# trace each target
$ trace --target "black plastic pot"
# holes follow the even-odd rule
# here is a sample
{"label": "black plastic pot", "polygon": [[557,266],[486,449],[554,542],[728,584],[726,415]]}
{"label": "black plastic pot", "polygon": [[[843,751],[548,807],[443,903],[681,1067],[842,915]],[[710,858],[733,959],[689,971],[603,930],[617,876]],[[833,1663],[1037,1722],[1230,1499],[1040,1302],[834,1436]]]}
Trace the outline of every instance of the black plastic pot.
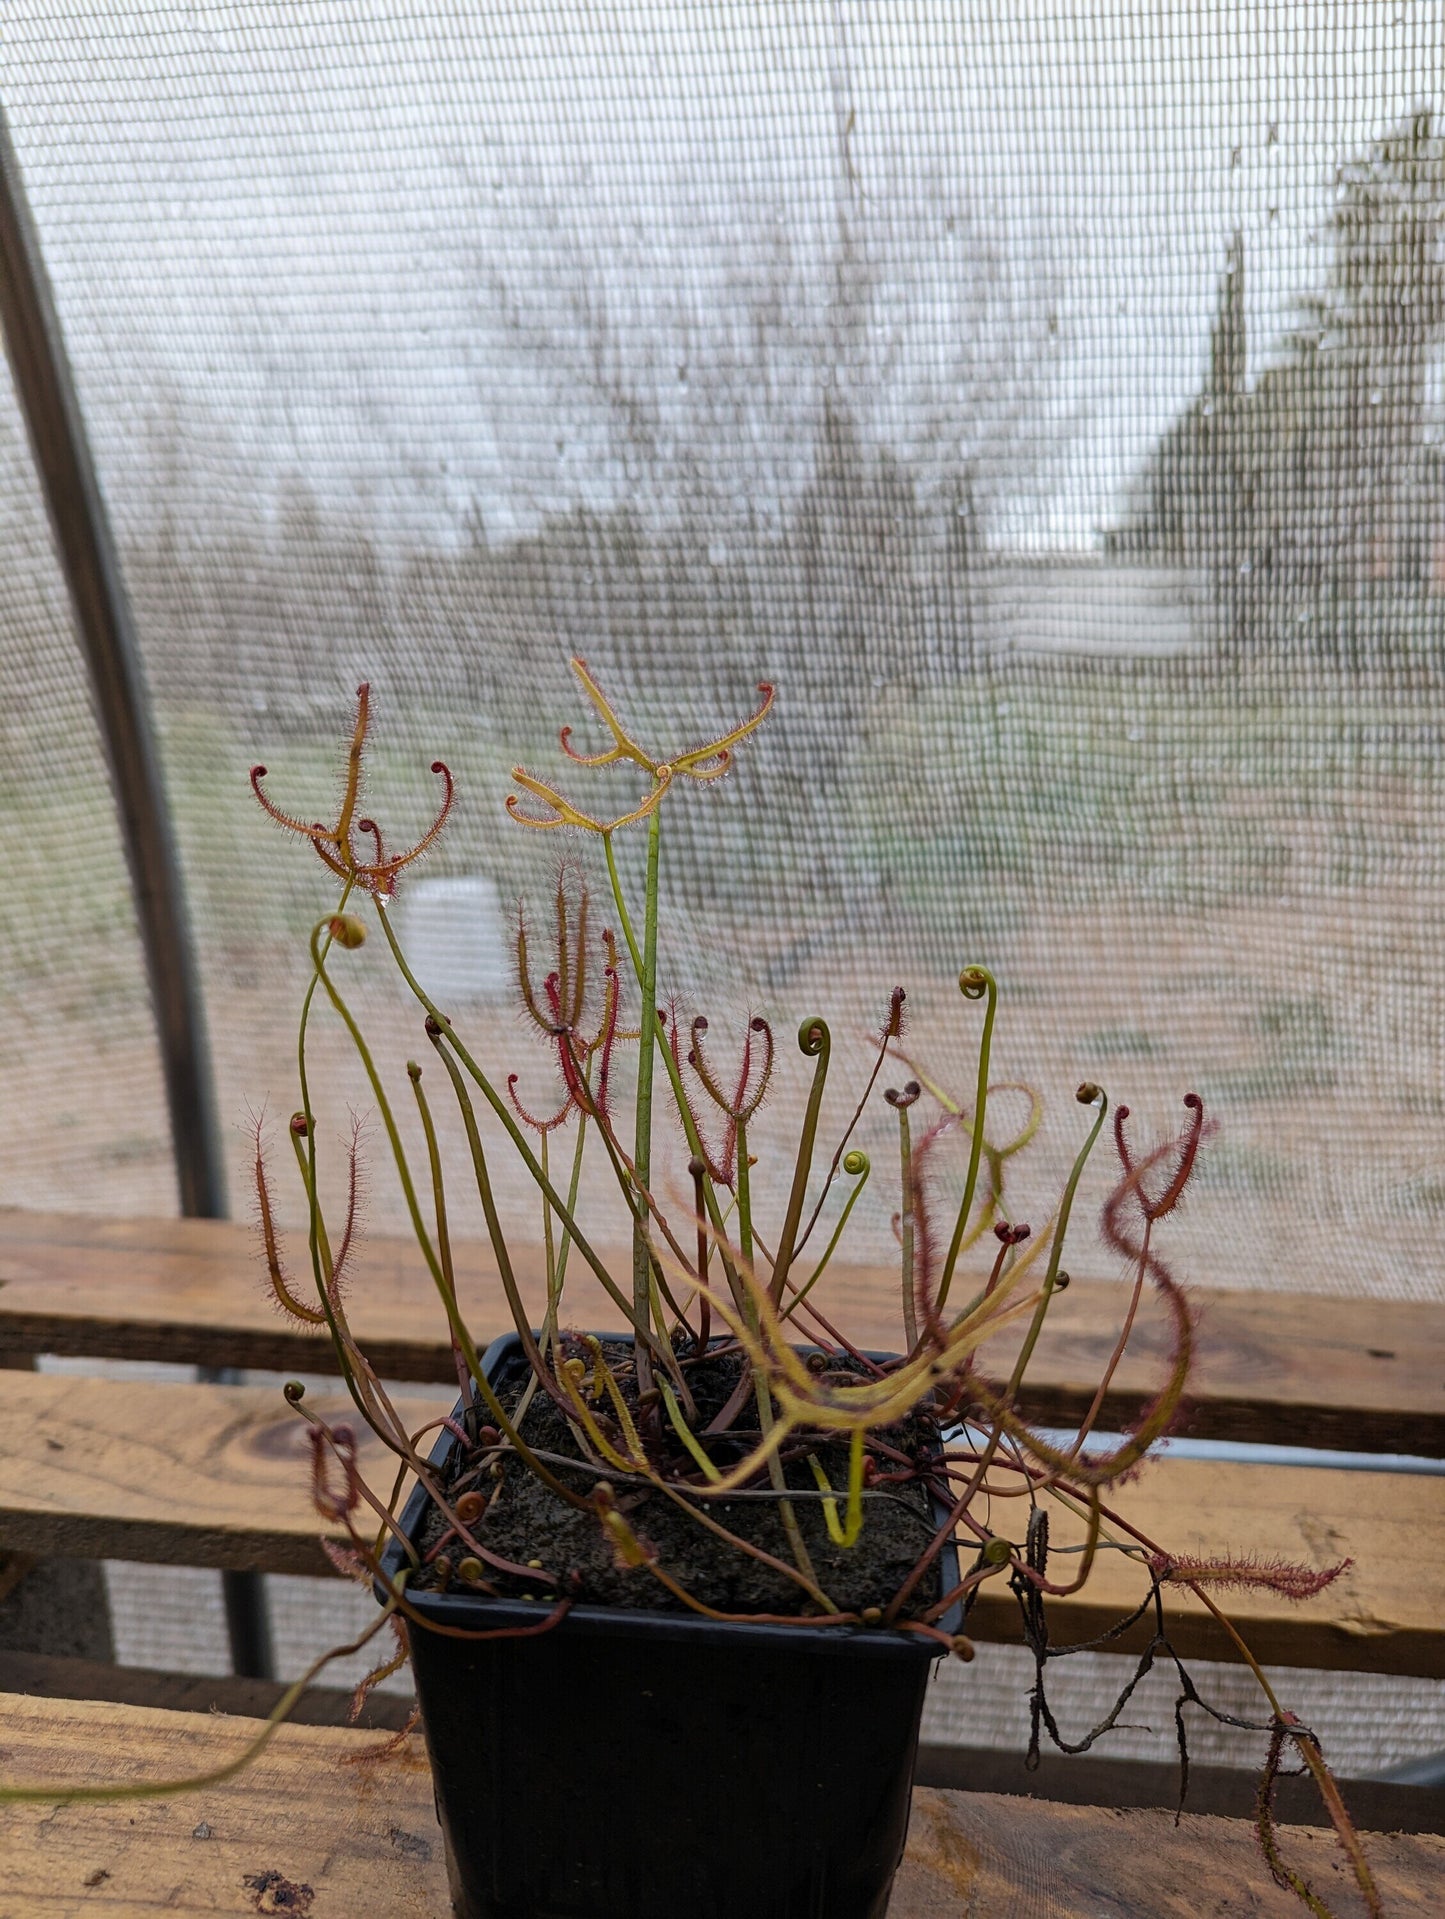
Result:
{"label": "black plastic pot", "polygon": [[[936,1643],[887,1631],[715,1623],[701,1616],[578,1606],[555,1628],[535,1638],[473,1642],[411,1627],[412,1660],[458,1919],[882,1919],[905,1839],[921,1710]],[[538,1623],[543,1605],[469,1594],[417,1592],[410,1601],[423,1619],[472,1631]],[[526,1364],[514,1335],[486,1353],[486,1374],[498,1386]],[[402,1516],[403,1531],[418,1537],[428,1502],[418,1487]],[[399,1569],[403,1550],[395,1541],[383,1561],[389,1575]],[[431,1457],[440,1467],[454,1441],[445,1436]],[[942,1570],[949,1585],[957,1580],[951,1549]]]}

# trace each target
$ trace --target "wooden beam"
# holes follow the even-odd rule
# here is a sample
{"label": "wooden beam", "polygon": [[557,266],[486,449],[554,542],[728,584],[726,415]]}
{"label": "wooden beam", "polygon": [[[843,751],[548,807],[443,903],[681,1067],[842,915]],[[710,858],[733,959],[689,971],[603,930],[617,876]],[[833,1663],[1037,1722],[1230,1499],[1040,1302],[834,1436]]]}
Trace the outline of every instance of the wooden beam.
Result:
{"label": "wooden beam", "polygon": [[[1155,1807],[1174,1811],[1179,1796],[1178,1763],[1064,1755],[1046,1749],[1037,1771],[1025,1770],[1022,1750],[926,1744],[918,1749],[916,1784],[1082,1805]],[[285,1689],[281,1683],[233,1676],[168,1672],[0,1649],[0,1692],[54,1700],[107,1701],[129,1706],[261,1718],[275,1707]],[[1349,1779],[1342,1784],[1351,1815],[1362,1831],[1445,1833],[1445,1796],[1433,1788]],[[320,1686],[308,1690],[292,1710],[290,1723],[394,1731],[404,1730],[415,1707],[411,1693],[374,1689],[353,1722],[351,1690]],[[1258,1773],[1243,1767],[1192,1764],[1187,1805],[1192,1812],[1251,1818]],[[1325,1825],[1328,1818],[1309,1777],[1282,1778],[1278,1790],[1279,1817],[1286,1824]]]}
{"label": "wooden beam", "polygon": [[[310,1573],[329,1571],[309,1495],[307,1446],[303,1426],[274,1389],[86,1380],[60,1375],[14,1373],[0,1399],[0,1550]],[[1267,1593],[1229,1594],[1226,1605],[1259,1657],[1279,1664],[1445,1677],[1445,1635],[1439,1631],[1438,1593],[1445,1588],[1445,1478],[1164,1460],[1151,1466],[1116,1499],[1135,1524],[1176,1555],[1276,1555],[1318,1567],[1349,1557],[1354,1567],[1323,1595],[1297,1606]],[[1092,1638],[1133,1607],[1145,1589],[1138,1567],[1106,1551],[1083,1595],[1053,1605],[1054,1634],[1060,1644]],[[1234,1658],[1233,1648],[1196,1600],[1171,1590],[1168,1613],[1181,1653],[1214,1659]],[[1000,1581],[985,1586],[969,1626],[980,1638],[1017,1639],[1018,1608]],[[362,1463],[376,1485],[389,1487],[391,1474],[377,1441],[362,1427]],[[1002,1532],[1022,1525],[1016,1502],[996,1502],[992,1521]],[[348,1404],[331,1399],[323,1409],[356,1424]],[[1114,1648],[1140,1643],[1137,1631]]]}
{"label": "wooden beam", "polygon": [[[1177,1759],[1156,1761],[1064,1754],[1045,1746],[1036,1770],[1025,1769],[1023,1751],[929,1743],[919,1746],[915,1784],[1080,1806],[1155,1808],[1173,1813],[1178,1803],[1180,1774]],[[1445,1796],[1434,1788],[1352,1778],[1339,1783],[1352,1820],[1362,1832],[1419,1832],[1445,1835]],[[1259,1780],[1258,1768],[1190,1763],[1187,1802],[1189,1812],[1245,1820],[1254,1818]],[[1279,1779],[1276,1800],[1277,1816],[1282,1824],[1327,1827],[1330,1819],[1308,1773]]]}
{"label": "wooden beam", "polygon": [[[442,1846],[432,1805],[429,1773],[420,1740],[411,1740],[383,1766],[348,1763],[385,1743],[382,1734],[288,1725],[255,1764],[220,1786],[161,1799],[97,1804],[0,1805],[5,1910],[47,1919],[80,1914],[129,1919],[154,1912],[194,1916],[232,1913],[385,1914],[387,1919],[443,1919],[449,1912]],[[111,1703],[4,1697],[0,1699],[0,1777],[6,1784],[48,1781],[86,1783],[181,1777],[215,1768],[239,1755],[260,1729],[256,1720],[165,1711]]]}
{"label": "wooden beam", "polygon": [[[1293,1603],[1265,1590],[1216,1591],[1216,1600],[1263,1663],[1445,1678],[1445,1643],[1435,1596],[1445,1585],[1445,1478],[1164,1459],[1112,1494],[1107,1502],[1174,1557],[1212,1560],[1222,1556],[1260,1563],[1281,1560],[1318,1569],[1350,1560],[1348,1570],[1314,1599]],[[1049,1603],[1055,1647],[1089,1641],[1107,1631],[1143,1598],[1142,1568],[1116,1552],[1104,1552],[1081,1595]],[[1173,1646],[1184,1657],[1228,1661],[1239,1657],[1234,1644],[1200,1601],[1173,1586],[1166,1588],[1166,1622]],[[983,1639],[1017,1641],[1022,1637],[1019,1607],[1001,1579],[983,1587],[968,1628]],[[1148,1619],[1100,1649],[1123,1652],[1143,1649],[1153,1629]],[[1083,1539],[1083,1526],[1053,1508],[1052,1541],[1057,1547]],[[1020,1533],[1022,1521],[996,1503],[992,1522],[1008,1536]],[[1057,1554],[1050,1569],[1055,1579],[1068,1578],[1078,1559]]]}
{"label": "wooden beam", "polygon": [[[0,1647],[0,1692],[50,1699],[106,1701],[130,1706],[264,1718],[275,1708],[286,1689],[284,1683],[242,1676],[186,1673],[122,1666],[79,1658],[22,1652]],[[356,1719],[352,1718],[353,1690],[322,1685],[307,1690],[292,1709],[291,1722],[304,1725],[358,1726],[395,1732],[405,1727],[415,1706],[412,1694],[374,1688],[367,1696]],[[1421,1789],[1397,1788],[1404,1795]],[[942,1778],[932,1783],[953,1783]]]}
{"label": "wooden beam", "polygon": [[[274,1388],[89,1380],[61,1374],[9,1374],[0,1404],[0,1549],[28,1551],[39,1557],[87,1557],[313,1574],[333,1571],[319,1543],[320,1524],[310,1499],[307,1429]],[[389,1492],[391,1475],[383,1450],[346,1400],[334,1397],[316,1400],[317,1410],[358,1430],[362,1470]],[[438,1395],[435,1412],[448,1411],[452,1396]]]}
{"label": "wooden beam", "polygon": [[[383,1763],[347,1763],[382,1744],[377,1735],[336,1728],[286,1727],[257,1762],[220,1786],[154,1801],[0,1806],[0,1838],[9,1906],[39,1919],[79,1913],[125,1919],[160,1910],[184,1919],[225,1912],[385,1913],[388,1919],[444,1919],[450,1913],[442,1851],[420,1739],[409,1739]],[[1261,1919],[1297,1919],[1299,1904],[1271,1884],[1248,1822],[1153,1811],[1112,1811],[924,1789],[916,1791],[907,1853],[891,1900],[889,1919],[956,1919],[965,1911],[1011,1919],[1179,1919],[1226,1911]],[[4,1782],[171,1777],[212,1768],[239,1755],[258,1728],[255,1721],[104,1704],[0,1697]],[[1366,1847],[1391,1919],[1421,1919],[1436,1912],[1445,1865],[1445,1840],[1429,1835],[1369,1836]],[[1327,1833],[1289,1828],[1283,1838],[1290,1860],[1334,1892],[1343,1884],[1338,1853]]]}
{"label": "wooden beam", "polygon": [[[906,1857],[895,1884],[888,1919],[958,1919],[965,1913],[1007,1919],[1201,1919],[1201,1915],[1237,1915],[1242,1919],[1301,1919],[1302,1904],[1269,1880],[1251,1822],[1187,1815],[1176,1825],[1172,1814],[1162,1811],[1098,1809],[923,1789],[916,1791]],[[1437,1913],[1445,1869],[1445,1840],[1433,1835],[1370,1836],[1365,1847],[1390,1919],[1424,1919]],[[1354,1911],[1342,1856],[1330,1833],[1290,1828],[1282,1836],[1288,1860],[1326,1891],[1337,1908]]]}
{"label": "wooden beam", "polygon": [[[331,1370],[326,1341],[282,1318],[269,1299],[251,1231],[236,1222],[112,1219],[3,1210],[0,1214],[0,1351],[161,1360],[273,1370]],[[1202,1290],[1195,1293],[1203,1327],[1190,1430],[1201,1436],[1445,1456],[1445,1317],[1427,1303]],[[454,1374],[434,1293],[415,1245],[401,1239],[367,1240],[352,1292],[353,1319],[363,1343],[384,1377],[444,1382]],[[1083,1413],[1113,1343],[1125,1292],[1116,1282],[1078,1279],[1056,1303],[1031,1369],[1030,1411],[1039,1419],[1063,1423]],[[880,1269],[839,1267],[827,1279],[830,1308],[858,1340],[887,1347],[897,1342],[896,1281]],[[1135,1412],[1159,1378],[1164,1327],[1146,1315],[1104,1410],[1115,1424]],[[467,1245],[457,1249],[463,1307],[480,1338],[510,1324],[489,1249]],[[615,1325],[616,1313],[584,1271],[569,1292],[574,1322]],[[523,1290],[534,1307],[542,1297],[541,1259],[535,1252],[519,1261]]]}
{"label": "wooden beam", "polygon": [[[1037,1771],[1026,1771],[1021,1750],[926,1744],[919,1747],[915,1778],[918,1785],[995,1793],[1078,1805],[1176,1808],[1179,1786],[1178,1763],[1063,1755],[1046,1749]],[[116,1666],[75,1658],[0,1651],[0,1691],[47,1699],[106,1701],[130,1706],[259,1718],[272,1711],[285,1689],[279,1682]],[[1351,1816],[1363,1831],[1445,1833],[1445,1798],[1437,1789],[1369,1780],[1348,1780],[1342,1783]],[[319,1686],[304,1693],[290,1715],[293,1724],[401,1731],[415,1707],[411,1694],[373,1689],[353,1722],[351,1690]],[[1258,1774],[1241,1766],[1190,1766],[1188,1809],[1240,1819],[1252,1817]],[[1286,1824],[1325,1825],[1329,1821],[1308,1776],[1282,1779],[1278,1789],[1279,1817]]]}

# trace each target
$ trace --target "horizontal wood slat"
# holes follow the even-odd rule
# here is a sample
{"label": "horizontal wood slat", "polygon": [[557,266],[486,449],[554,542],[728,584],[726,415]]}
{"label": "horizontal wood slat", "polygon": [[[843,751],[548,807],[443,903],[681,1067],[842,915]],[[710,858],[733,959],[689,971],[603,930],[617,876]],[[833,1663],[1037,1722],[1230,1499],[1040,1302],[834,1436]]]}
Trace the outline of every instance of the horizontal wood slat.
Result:
{"label": "horizontal wood slat", "polygon": [[[14,1373],[0,1394],[0,1548],[46,1557],[83,1555],[292,1572],[327,1572],[310,1501],[303,1427],[274,1389],[86,1380],[59,1375]],[[1153,1465],[1116,1497],[1133,1522],[1176,1554],[1250,1553],[1322,1565],[1351,1556],[1354,1568],[1322,1596],[1295,1607],[1269,1593],[1230,1594],[1227,1604],[1259,1656],[1281,1664],[1445,1676],[1445,1636],[1439,1631],[1438,1594],[1445,1589],[1445,1478],[1164,1460]],[[1083,1597],[1054,1605],[1055,1636],[1063,1642],[1094,1636],[1132,1606],[1141,1593],[1139,1568],[1105,1552]],[[1182,1652],[1214,1658],[1232,1657],[1230,1644],[1194,1599],[1171,1592],[1170,1615]],[[1016,1638],[1018,1609],[998,1582],[985,1587],[970,1627],[981,1638]],[[376,1441],[363,1429],[363,1460],[379,1484],[390,1484]],[[992,1522],[1005,1531],[1021,1519],[1015,1502],[999,1503]],[[328,1410],[349,1418],[349,1408],[335,1399]]]}
{"label": "horizontal wood slat", "polygon": [[[1046,1748],[1038,1769],[1026,1770],[1022,1748],[977,1748],[926,1743],[918,1749],[916,1784],[1092,1806],[1176,1808],[1179,1789],[1178,1760],[1149,1761],[1063,1755]],[[45,1699],[113,1702],[127,1706],[261,1718],[274,1709],[285,1689],[281,1682],[123,1667],[75,1658],[0,1650],[0,1692]],[[1363,1831],[1445,1833],[1445,1795],[1430,1788],[1350,1778],[1343,1786],[1352,1818]],[[292,1711],[290,1724],[404,1730],[415,1709],[411,1694],[376,1687],[362,1703],[359,1720],[352,1720],[353,1692],[321,1684],[305,1693]],[[1247,1766],[1190,1765],[1188,1809],[1238,1819],[1252,1817],[1258,1774]],[[1327,1825],[1328,1818],[1308,1775],[1279,1781],[1278,1814],[1286,1825]]]}
{"label": "horizontal wood slat", "polygon": [[[1179,1788],[1178,1761],[1145,1761],[1063,1755],[1046,1749],[1037,1770],[1026,1770],[1021,1745],[1005,1749],[923,1744],[918,1751],[915,1783],[969,1792],[982,1791],[1082,1805],[1176,1808]],[[113,1702],[127,1706],[259,1718],[273,1710],[285,1689],[281,1682],[123,1667],[75,1658],[0,1650],[0,1691],[35,1698]],[[1432,1788],[1355,1779],[1343,1783],[1350,1814],[1362,1831],[1445,1833],[1445,1796]],[[353,1692],[323,1685],[308,1690],[292,1711],[291,1724],[401,1731],[415,1710],[412,1695],[377,1687],[362,1702],[359,1720],[352,1720]],[[1252,1816],[1258,1774],[1247,1768],[1190,1764],[1188,1809],[1242,1819]],[[1311,1780],[1305,1776],[1281,1779],[1278,1789],[1279,1816],[1285,1824],[1324,1825],[1329,1821]]]}
{"label": "horizontal wood slat", "polygon": [[[274,1388],[78,1379],[64,1374],[8,1374],[0,1398],[0,1549],[30,1551],[38,1557],[86,1557],[312,1574],[333,1570],[317,1539],[321,1526],[311,1502],[306,1427]],[[391,1477],[381,1446],[342,1397],[317,1398],[316,1410],[357,1428],[363,1472],[389,1492]],[[435,1411],[448,1410],[451,1398],[439,1394]]]}
{"label": "horizontal wood slat", "polygon": [[[1445,1587],[1445,1478],[1165,1459],[1109,1495],[1110,1505],[1177,1558],[1240,1558],[1266,1563],[1279,1558],[1318,1569],[1349,1559],[1353,1564],[1314,1599],[1294,1603],[1260,1590],[1217,1591],[1214,1596],[1259,1660],[1280,1665],[1445,1677],[1445,1646],[1438,1596]],[[1140,1566],[1113,1552],[1101,1554],[1082,1595],[1049,1602],[1052,1640],[1056,1646],[1088,1640],[1107,1630],[1143,1597]],[[1226,1660],[1238,1657],[1231,1640],[1199,1600],[1175,1587],[1167,1588],[1166,1618],[1172,1643],[1182,1656]],[[990,1583],[971,1617],[970,1628],[984,1638],[1021,1639],[1018,1606],[999,1581]],[[1141,1650],[1152,1632],[1152,1619],[1109,1642],[1105,1650]],[[1059,1517],[1055,1508],[1051,1534],[1056,1545],[1084,1537],[1082,1525]],[[998,1506],[993,1521],[1004,1533],[1018,1533],[1022,1520]],[[1070,1578],[1079,1560],[1059,1555],[1050,1568],[1056,1581]]]}
{"label": "horizontal wood slat", "polygon": [[[190,1673],[117,1665],[95,1660],[18,1651],[0,1645],[0,1692],[41,1698],[111,1702],[129,1706],[264,1718],[275,1708],[287,1687],[283,1682],[237,1676]],[[412,1693],[374,1687],[362,1702],[358,1716],[353,1718],[354,1689],[322,1684],[307,1690],[292,1709],[291,1722],[304,1725],[359,1726],[367,1730],[402,1731],[415,1709]],[[1434,1796],[1414,1788],[1395,1788],[1406,1806],[1416,1797],[1432,1801]],[[942,1775],[935,1783],[953,1785],[955,1779]],[[1389,1829],[1416,1829],[1397,1820]]]}
{"label": "horizontal wood slat", "polygon": [[[411,1740],[382,1766],[348,1763],[383,1742],[385,1734],[288,1725],[255,1764],[221,1785],[160,1800],[0,1807],[1,1911],[45,1919],[97,1914],[106,1919],[141,1919],[141,1915],[310,1914],[312,1919],[445,1919],[449,1912],[443,1851],[432,1804],[430,1777],[420,1740]],[[0,1697],[0,1780],[10,1783],[68,1780],[79,1784],[176,1777],[213,1769],[238,1756],[260,1729],[257,1720],[151,1709],[105,1702],[44,1700],[4,1695]]]}
{"label": "horizontal wood slat", "polygon": [[[420,1740],[413,1738],[382,1764],[346,1763],[379,1744],[378,1736],[336,1728],[286,1727],[254,1765],[220,1786],[163,1800],[89,1805],[0,1806],[7,1908],[38,1917],[93,1913],[103,1919],[296,1911],[327,1919],[385,1913],[388,1919],[446,1919],[449,1909],[441,1844]],[[964,1911],[1010,1919],[1186,1919],[1228,1914],[1294,1919],[1300,1906],[1270,1883],[1248,1822],[1150,1811],[1114,1812],[920,1788],[888,1919],[957,1919]],[[213,1768],[236,1756],[258,1729],[255,1721],[96,1703],[26,1699],[0,1695],[0,1775],[4,1780],[158,1778]],[[1429,1835],[1371,1836],[1365,1843],[1387,1909],[1395,1919],[1436,1914],[1445,1864],[1445,1840]],[[1329,1834],[1292,1828],[1284,1836],[1291,1860],[1333,1891],[1342,1884]]]}
{"label": "horizontal wood slat", "polygon": [[[0,1354],[32,1351],[282,1370],[330,1370],[326,1342],[279,1316],[262,1281],[253,1233],[236,1222],[107,1219],[3,1210],[0,1214]],[[1201,1289],[1202,1355],[1194,1386],[1190,1431],[1203,1436],[1445,1456],[1445,1316],[1432,1304]],[[408,1241],[379,1238],[366,1242],[351,1296],[354,1325],[381,1373],[392,1378],[445,1381],[453,1375],[434,1293],[415,1247]],[[1056,1303],[1031,1371],[1030,1411],[1061,1423],[1082,1414],[1113,1343],[1125,1294],[1115,1282],[1078,1280]],[[859,1341],[891,1347],[898,1339],[895,1281],[879,1269],[841,1267],[828,1279],[830,1310]],[[1104,1410],[1107,1422],[1126,1420],[1156,1385],[1165,1333],[1157,1319],[1145,1318]],[[457,1250],[463,1304],[479,1338],[510,1324],[489,1250],[468,1245]],[[574,1324],[615,1325],[616,1313],[585,1271],[577,1271],[570,1307]],[[521,1262],[524,1290],[533,1305],[541,1299],[541,1268],[535,1255]]]}
{"label": "horizontal wood slat", "polygon": [[[1179,1801],[1180,1771],[1177,1755],[1154,1760],[1107,1757],[1107,1745],[1082,1755],[1060,1753],[1045,1743],[1037,1768],[1027,1769],[1021,1741],[1011,1750],[928,1743],[919,1746],[914,1783],[968,1793],[980,1792],[1083,1806],[1152,1808],[1174,1812]],[[1435,1788],[1353,1778],[1339,1782],[1353,1823],[1362,1832],[1423,1832],[1445,1837],[1445,1795]],[[1189,1764],[1187,1801],[1189,1812],[1237,1819],[1254,1818],[1260,1772],[1242,1761],[1235,1765]],[[1280,1778],[1276,1790],[1276,1812],[1281,1824],[1326,1827],[1330,1819],[1311,1776],[1302,1772]],[[311,1723],[341,1723],[339,1718]]]}

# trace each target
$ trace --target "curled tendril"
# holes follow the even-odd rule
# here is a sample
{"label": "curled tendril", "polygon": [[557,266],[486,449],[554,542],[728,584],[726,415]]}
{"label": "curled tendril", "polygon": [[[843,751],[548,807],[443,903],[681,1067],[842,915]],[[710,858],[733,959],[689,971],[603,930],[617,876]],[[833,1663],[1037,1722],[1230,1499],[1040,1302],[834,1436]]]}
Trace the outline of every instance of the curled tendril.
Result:
{"label": "curled tendril", "polygon": [[[725,1117],[722,1150],[715,1154],[708,1148],[698,1116],[689,1099],[689,1112],[704,1148],[709,1173],[716,1183],[731,1187],[736,1176],[739,1128],[747,1125],[765,1098],[773,1071],[775,1048],[771,1026],[759,1015],[748,1021],[735,1088],[731,1094],[725,1091],[707,1057],[704,1041],[710,1025],[706,1017],[698,1014],[691,1022],[691,1046],[685,1060],[710,1101]],[[677,1007],[659,1010],[659,1020],[665,1030],[669,1011],[672,1023],[671,1044],[675,1060],[680,1062]]]}
{"label": "curled tendril", "polygon": [[800,1052],[806,1057],[815,1058],[831,1049],[831,1033],[826,1021],[820,1016],[814,1015],[804,1020],[799,1027],[797,1042]]}

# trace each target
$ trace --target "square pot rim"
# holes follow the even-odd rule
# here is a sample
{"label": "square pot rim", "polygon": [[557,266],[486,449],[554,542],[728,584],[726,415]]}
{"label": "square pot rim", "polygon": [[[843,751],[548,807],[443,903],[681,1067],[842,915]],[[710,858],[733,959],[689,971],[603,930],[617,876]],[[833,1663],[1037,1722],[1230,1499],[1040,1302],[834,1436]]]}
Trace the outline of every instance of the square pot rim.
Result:
{"label": "square pot rim", "polygon": [[[745,1620],[712,1620],[700,1614],[582,1603],[573,1606],[551,1630],[575,1636],[637,1637],[704,1644],[714,1639],[737,1647],[786,1648],[815,1655],[935,1661],[947,1650],[930,1637],[892,1629],[845,1625],[813,1626],[801,1615],[797,1624],[758,1623]],[[537,1626],[550,1608],[547,1599],[532,1601],[470,1593],[407,1591],[407,1605],[438,1625],[477,1631]],[[489,1379],[523,1347],[516,1330],[495,1337],[482,1356],[483,1369]],[[399,1518],[400,1531],[413,1540],[431,1500],[420,1483],[414,1485]],[[945,1591],[958,1583],[957,1546],[951,1539],[937,1556]],[[390,1580],[400,1571],[404,1554],[400,1540],[392,1532],[381,1556],[381,1570]],[[428,1464],[440,1468],[459,1441],[443,1426],[428,1456]],[[957,1600],[935,1625],[949,1635],[962,1630],[962,1602]],[[379,1576],[372,1581],[378,1603],[385,1604],[390,1592]],[[606,1333],[596,1336],[614,1342],[631,1341],[632,1334]],[[466,1409],[460,1399],[453,1411],[457,1418]],[[945,1510],[935,1501],[936,1515]]]}

